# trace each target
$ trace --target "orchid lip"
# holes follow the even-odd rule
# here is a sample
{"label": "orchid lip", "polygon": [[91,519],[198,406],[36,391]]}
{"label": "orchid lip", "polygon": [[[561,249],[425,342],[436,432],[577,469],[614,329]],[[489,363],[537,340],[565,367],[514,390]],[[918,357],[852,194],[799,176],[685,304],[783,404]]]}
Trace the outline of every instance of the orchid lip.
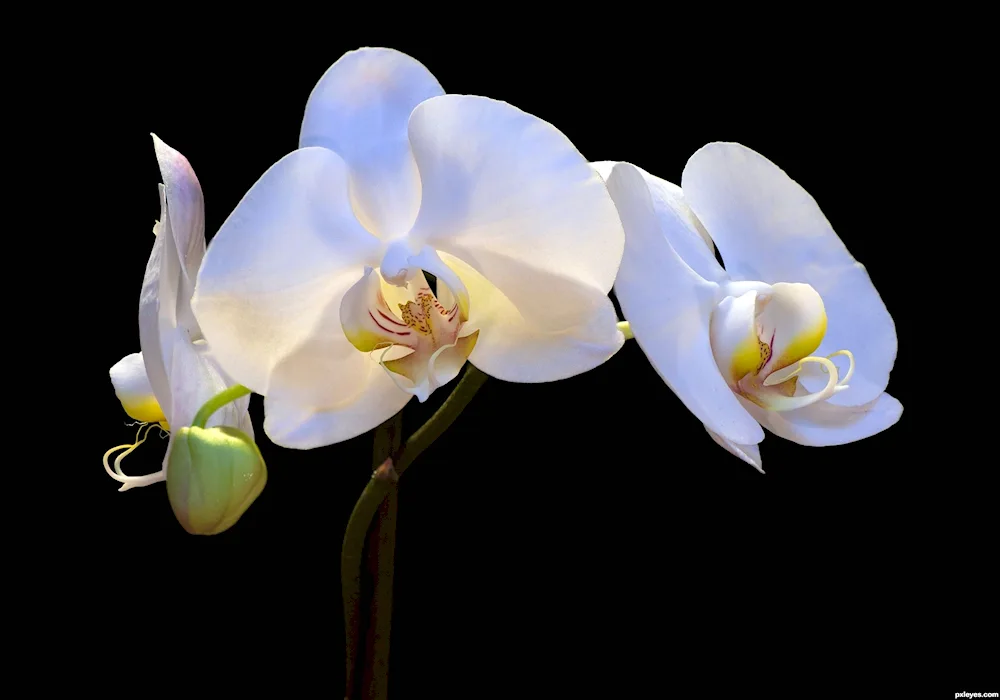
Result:
{"label": "orchid lip", "polygon": [[[394,264],[386,267],[394,273],[387,279],[380,270],[366,268],[363,278],[346,293],[341,306],[341,322],[347,339],[359,350],[370,354],[400,389],[425,401],[432,391],[457,375],[475,344],[477,333],[463,333],[467,318],[461,299],[468,296],[459,278],[442,262],[433,249],[427,249],[405,259],[406,267],[399,271]],[[438,277],[438,295],[432,291],[424,274],[425,269]],[[405,249],[397,245],[390,247],[390,254]],[[374,351],[381,351],[377,358]]]}
{"label": "orchid lip", "polygon": [[[717,307],[712,319],[712,345],[718,366],[727,377],[733,391],[765,409],[776,411],[790,411],[823,401],[846,389],[855,369],[854,354],[847,350],[840,350],[825,357],[812,355],[821,344],[826,332],[827,318],[822,298],[811,286],[800,283],[778,283],[771,285],[754,282],[730,289],[743,292],[737,296],[728,296]],[[817,391],[806,393],[797,380],[804,370],[818,368],[826,377],[825,385]],[[846,356],[850,364],[842,378],[832,358]]]}

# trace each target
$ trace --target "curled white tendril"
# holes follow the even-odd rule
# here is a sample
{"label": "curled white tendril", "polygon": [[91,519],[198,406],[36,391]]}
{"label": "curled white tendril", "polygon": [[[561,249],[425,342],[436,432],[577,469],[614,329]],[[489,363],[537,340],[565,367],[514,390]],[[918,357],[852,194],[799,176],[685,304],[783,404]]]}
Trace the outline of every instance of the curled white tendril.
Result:
{"label": "curled white tendril", "polygon": [[[122,492],[138,487],[146,486],[166,479],[165,472],[162,468],[158,471],[148,475],[138,476],[129,476],[124,474],[120,466],[122,460],[146,440],[152,428],[160,428],[160,437],[162,438],[168,435],[157,423],[146,423],[138,422],[139,426],[134,443],[116,446],[108,450],[105,454],[102,461],[109,476],[123,484],[118,490]],[[113,470],[108,460],[111,455],[119,450],[124,450],[114,459]],[[133,423],[130,427],[134,427],[137,423]]]}
{"label": "curled white tendril", "polygon": [[[777,411],[786,411],[804,407],[827,399],[835,394],[848,388],[847,382],[852,377],[855,367],[854,355],[848,350],[839,350],[826,357],[808,356],[780,370],[773,372],[764,379],[763,386],[770,387],[784,382],[796,376],[809,364],[817,364],[824,373],[828,374],[829,378],[825,387],[819,391],[799,396],[786,397],[780,396],[769,396],[767,400],[768,408]],[[850,363],[848,370],[843,378],[839,378],[836,365],[832,362],[832,358],[841,355],[846,356]]]}

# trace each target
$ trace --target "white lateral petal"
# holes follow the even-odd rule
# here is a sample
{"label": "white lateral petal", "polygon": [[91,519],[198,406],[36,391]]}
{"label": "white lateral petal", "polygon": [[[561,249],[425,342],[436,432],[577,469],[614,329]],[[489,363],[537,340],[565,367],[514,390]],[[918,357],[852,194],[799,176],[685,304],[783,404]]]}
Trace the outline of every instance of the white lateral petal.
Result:
{"label": "white lateral petal", "polygon": [[197,337],[197,326],[190,307],[197,274],[205,252],[204,217],[204,200],[201,186],[188,160],[180,153],[163,142],[155,134],[151,134],[164,188],[165,213],[161,202],[161,233],[167,232],[169,237],[168,244],[173,244],[170,258],[176,257],[177,265],[171,269],[171,274],[176,277],[176,294],[175,307],[171,310],[178,325],[186,328]]}
{"label": "white lateral petal", "polygon": [[264,431],[275,444],[283,447],[297,449],[310,449],[338,443],[358,436],[373,429],[400,411],[413,396],[399,389],[385,371],[369,359],[374,368],[367,376],[371,380],[364,391],[357,394],[353,399],[339,406],[326,410],[312,410],[295,403],[265,396],[265,412]]}
{"label": "white lateral petal", "polygon": [[888,429],[900,419],[903,408],[900,402],[888,394],[884,393],[864,406],[842,406],[834,405],[828,401],[816,403],[803,408],[781,412],[767,411],[743,399],[743,404],[760,423],[775,435],[802,445],[820,447],[846,444],[866,438]]}
{"label": "white lateral petal", "polygon": [[359,218],[372,232],[384,237],[404,233],[411,227],[420,204],[420,184],[407,137],[407,122],[413,109],[425,99],[445,94],[439,83],[421,63],[401,52],[384,48],[363,48],[346,54],[329,68],[314,88],[307,103],[300,136],[300,147],[323,146],[339,153],[350,166],[352,198]]}
{"label": "white lateral petal", "polygon": [[365,265],[378,264],[378,242],[355,219],[347,198],[347,167],[336,153],[322,148],[306,148],[291,153],[272,166],[249,191],[215,236],[204,259],[193,304],[205,337],[217,361],[235,380],[262,395],[281,393],[284,398],[316,407],[336,404],[357,392],[365,382],[356,369],[364,357],[349,344],[339,324],[340,302],[346,290],[362,276]]}
{"label": "white lateral petal", "polygon": [[[574,376],[595,368],[615,354],[623,345],[624,337],[617,327],[617,316],[612,303],[605,293],[585,285],[578,285],[579,305],[593,310],[579,324],[560,329],[554,329],[524,317],[507,297],[473,268],[454,256],[442,253],[441,257],[448,266],[457,273],[468,290],[470,301],[470,318],[462,333],[470,329],[483,329],[468,360],[490,376],[507,381],[526,383],[554,381]],[[447,287],[439,282],[438,296],[445,308],[451,308],[453,297]],[[545,303],[544,297],[539,297],[533,303]]]}
{"label": "white lateral petal", "polygon": [[711,237],[685,200],[680,187],[637,168],[643,176],[650,193],[654,209],[661,220],[661,228],[677,254],[700,276],[708,281],[721,282],[729,276],[715,258],[714,247]]}
{"label": "white lateral petal", "polygon": [[809,283],[823,296],[828,318],[827,334],[817,353],[824,356],[843,349],[853,352],[858,366],[847,391],[840,392],[829,401],[842,405],[862,405],[874,400],[885,388],[898,350],[894,322],[863,266],[852,257],[812,197],[776,165],[750,149],[735,143],[712,143],[699,150],[689,160],[682,177],[683,195],[710,233],[721,251],[727,270],[734,279]]}
{"label": "white lateral petal", "polygon": [[[141,289],[138,315],[140,346],[147,375],[154,394],[165,416],[169,416],[171,410],[170,387],[161,342],[161,330],[160,299],[161,287],[176,289],[175,285],[171,286],[168,280],[161,280],[161,271],[167,235],[157,235],[154,240],[151,252],[147,264]],[[161,186],[161,219],[166,213],[162,208],[163,191]],[[162,231],[162,227],[159,223],[156,228]]]}
{"label": "white lateral petal", "polygon": [[426,244],[464,260],[504,293],[524,316],[549,322],[555,329],[577,324],[593,310],[578,308],[581,283],[606,293],[611,289],[623,251],[624,237],[617,213],[600,177],[562,133],[549,124],[506,103],[475,96],[447,95],[426,100],[414,110],[409,123],[409,134],[423,186],[422,206],[411,236],[420,248]]}
{"label": "white lateral petal", "polygon": [[735,456],[754,467],[763,474],[764,472],[760,452],[759,445],[755,444],[747,445],[739,445],[732,442],[714,432],[706,427],[707,431],[714,441]]}
{"label": "white lateral petal", "polygon": [[[671,237],[671,243],[683,260],[703,278],[714,281],[722,281],[727,275],[714,256],[714,244],[709,234],[684,200],[681,188],[667,181],[652,175],[637,166],[633,166],[641,172],[649,189],[658,216],[668,218],[668,222],[664,224],[665,233]],[[590,164],[606,183],[609,178],[616,161],[598,161]],[[677,225],[674,219],[679,219],[682,225]],[[707,249],[707,253],[699,243],[699,240]]]}
{"label": "white lateral petal", "polygon": [[636,340],[659,374],[681,400],[708,429],[738,445],[758,444],[764,437],[761,427],[740,405],[716,366],[709,338],[709,325],[718,286],[704,280],[679,258],[661,228],[664,220],[657,217],[646,182],[637,168],[627,163],[618,163],[608,181],[608,188],[618,208],[626,233],[625,253],[614,289]]}

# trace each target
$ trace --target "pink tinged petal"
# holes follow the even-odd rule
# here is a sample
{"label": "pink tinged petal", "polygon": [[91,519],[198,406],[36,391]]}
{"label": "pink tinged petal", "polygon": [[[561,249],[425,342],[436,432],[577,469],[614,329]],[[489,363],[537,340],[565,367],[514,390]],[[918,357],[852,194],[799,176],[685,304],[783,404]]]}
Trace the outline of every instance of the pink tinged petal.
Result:
{"label": "pink tinged petal", "polygon": [[366,357],[349,343],[339,323],[342,298],[362,276],[366,265],[378,264],[379,242],[358,223],[348,201],[348,168],[338,154],[323,148],[307,148],[291,153],[272,166],[246,195],[215,236],[205,256],[193,305],[214,357],[233,379],[259,393],[314,408],[332,407],[354,397],[367,384]]}
{"label": "pink tinged petal", "polygon": [[[154,240],[146,268],[140,294],[138,317],[140,345],[147,375],[153,392],[165,416],[169,416],[171,409],[170,388],[161,340],[161,319],[160,308],[161,288],[166,290],[167,299],[171,299],[175,285],[161,274],[165,236],[160,233]],[[165,217],[163,206],[163,191],[161,186],[161,218]],[[169,334],[169,326],[165,326],[163,336]],[[158,223],[157,230],[162,228]]]}
{"label": "pink tinged petal", "polygon": [[366,433],[400,411],[413,396],[400,390],[387,373],[365,354],[355,352],[357,356],[365,359],[369,366],[363,369],[369,380],[364,391],[359,392],[341,404],[324,410],[313,409],[280,398],[264,397],[265,412],[264,431],[275,444],[283,447],[297,449],[311,449],[341,442]]}
{"label": "pink tinged petal", "polygon": [[740,445],[732,442],[714,432],[706,427],[707,431],[714,441],[732,454],[755,468],[762,473],[764,473],[760,452],[759,445],[755,444],[745,445]]}
{"label": "pink tinged petal", "polygon": [[327,70],[314,88],[307,103],[300,136],[300,147],[321,146],[337,152],[350,166],[351,198],[358,218],[370,231],[384,238],[407,232],[412,225],[420,205],[421,186],[407,137],[407,123],[414,108],[426,99],[445,94],[440,84],[422,64],[405,54],[387,48],[363,48],[345,54]]}
{"label": "pink tinged petal", "polygon": [[816,403],[796,410],[777,412],[765,410],[743,399],[743,405],[763,426],[776,435],[801,445],[819,447],[841,445],[864,439],[890,428],[900,419],[903,408],[899,401],[885,392],[876,399],[862,406],[838,406],[829,401]]}
{"label": "pink tinged petal", "polygon": [[[506,103],[475,96],[444,95],[423,102],[414,111],[409,123],[409,136],[423,185],[423,200],[411,238],[466,261],[503,292],[525,315],[557,322],[579,315],[576,290],[582,283],[606,293],[611,289],[623,250],[623,233],[614,207],[600,177],[566,137],[555,127]],[[546,304],[540,304],[534,296],[537,278],[546,280]]]}
{"label": "pink tinged petal", "polygon": [[176,288],[176,296],[170,308],[161,305],[161,312],[167,312],[171,325],[179,325],[189,330],[193,337],[198,337],[198,327],[190,306],[197,274],[205,252],[204,215],[204,200],[201,186],[188,160],[180,153],[163,142],[155,134],[151,134],[163,183],[163,200],[161,204],[160,236],[166,236],[169,247],[165,251],[164,262]]}
{"label": "pink tinged petal", "polygon": [[[852,257],[812,197],[803,188],[769,160],[747,148],[735,143],[710,143],[690,158],[682,176],[683,195],[719,247],[727,269],[734,279],[779,282],[800,282],[810,284],[822,296],[828,317],[827,334],[816,354],[826,356],[840,350],[850,350],[856,358],[856,369],[848,390],[837,393],[828,402],[839,405],[864,405],[875,399],[884,391],[896,356],[897,342],[893,320],[863,266]],[[817,381],[803,378],[812,391],[822,387]]]}
{"label": "pink tinged petal", "polygon": [[678,220],[658,217],[647,184],[640,171],[631,164],[618,163],[608,180],[608,189],[618,208],[626,234],[625,252],[615,289],[625,317],[629,321],[636,340],[661,377],[688,408],[708,429],[736,445],[758,444],[764,437],[761,427],[741,406],[717,367],[709,338],[710,319],[716,304],[717,285],[703,279],[681,259],[671,245],[663,227]]}

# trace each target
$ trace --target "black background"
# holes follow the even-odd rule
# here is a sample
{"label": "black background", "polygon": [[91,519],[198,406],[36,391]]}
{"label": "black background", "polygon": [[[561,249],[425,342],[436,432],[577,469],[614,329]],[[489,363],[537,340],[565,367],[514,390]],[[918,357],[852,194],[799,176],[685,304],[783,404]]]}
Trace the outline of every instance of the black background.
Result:
{"label": "black background", "polygon": [[[74,79],[73,183],[86,198],[83,233],[94,237],[85,296],[100,312],[85,324],[72,304],[64,323],[85,325],[92,341],[72,372],[86,377],[85,429],[64,439],[76,481],[71,555],[56,564],[67,589],[102,587],[84,603],[93,621],[69,634],[110,650],[98,654],[123,693],[161,683],[275,688],[281,694],[340,693],[344,673],[338,554],[347,518],[370,473],[371,436],[308,452],[278,449],[262,433],[262,400],[254,396],[251,411],[268,471],[268,487],[233,529],[215,537],[190,537],[174,520],[162,484],[120,493],[98,463],[102,452],[132,436],[106,370],[139,347],[136,312],[160,180],[149,131],[188,157],[204,188],[209,238],[265,169],[296,146],[300,121],[312,85],[343,52],[365,45],[390,45],[422,61],[449,93],[486,94],[555,123],[590,160],[626,160],[677,183],[687,158],[707,141],[738,141],[774,161],[813,194],[852,253],[866,267],[896,323],[900,350],[888,389],[906,409],[898,425],[861,443],[829,448],[804,448],[768,434],[761,446],[765,476],[721,449],[659,379],[634,342],[594,372],[554,384],[514,385],[491,379],[455,425],[414,465],[401,482],[390,683],[393,697],[629,697],[697,695],[727,685],[770,697],[811,697],[831,687],[896,687],[915,680],[931,698],[982,687],[979,636],[995,624],[994,577],[981,575],[995,557],[995,492],[988,461],[941,446],[920,416],[946,410],[927,396],[927,383],[943,361],[926,283],[917,280],[912,210],[930,195],[903,182],[914,175],[907,138],[921,101],[915,67],[862,30],[851,38],[725,38],[706,28],[678,44],[679,27],[654,37],[509,34],[498,40],[302,26],[293,31],[188,35],[178,30],[89,43]],[[962,667],[913,669],[925,634],[955,653]],[[151,439],[123,462],[127,474],[157,470],[166,442]],[[444,396],[441,390],[426,405],[408,405],[404,430],[413,431]],[[791,692],[785,683],[792,672],[807,674],[809,684]]]}

